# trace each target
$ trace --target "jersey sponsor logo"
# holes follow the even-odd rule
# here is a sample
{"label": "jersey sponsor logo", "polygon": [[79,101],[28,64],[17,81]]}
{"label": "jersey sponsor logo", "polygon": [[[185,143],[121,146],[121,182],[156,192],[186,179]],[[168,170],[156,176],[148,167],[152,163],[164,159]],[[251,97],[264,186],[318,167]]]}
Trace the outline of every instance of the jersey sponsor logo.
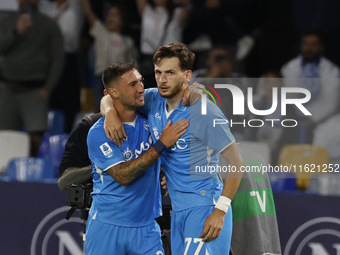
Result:
{"label": "jersey sponsor logo", "polygon": [[187,148],[188,146],[188,144],[187,144],[185,139],[181,138],[177,140],[175,144],[171,147],[171,150],[175,150],[178,149],[183,150]]}
{"label": "jersey sponsor logo", "polygon": [[[106,156],[113,152],[112,148],[111,148],[107,142],[106,142],[100,146],[100,148],[102,152],[104,155],[105,156]],[[113,155],[108,156],[110,157]]]}
{"label": "jersey sponsor logo", "polygon": [[152,142],[152,140],[151,136],[149,136],[148,141],[149,142],[144,142],[140,143],[140,147],[139,149],[135,149],[135,158],[138,158],[143,152],[144,151],[148,150],[149,149]]}
{"label": "jersey sponsor logo", "polygon": [[149,125],[147,121],[144,121],[144,127],[146,131],[149,131]]}
{"label": "jersey sponsor logo", "polygon": [[130,161],[131,160],[133,156],[133,152],[128,148],[125,150],[124,150],[123,154],[126,161]]}
{"label": "jersey sponsor logo", "polygon": [[155,114],[155,118],[159,119],[160,120],[161,120],[161,116],[158,112]]}
{"label": "jersey sponsor logo", "polygon": [[161,138],[159,136],[159,132],[157,128],[158,127],[153,127],[152,130],[156,139],[157,139]]}

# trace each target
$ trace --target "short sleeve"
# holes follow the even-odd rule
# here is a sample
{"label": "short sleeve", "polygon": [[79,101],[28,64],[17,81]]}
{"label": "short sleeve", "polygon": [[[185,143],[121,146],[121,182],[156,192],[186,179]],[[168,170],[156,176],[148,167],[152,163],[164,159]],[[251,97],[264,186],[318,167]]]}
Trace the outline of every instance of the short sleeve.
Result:
{"label": "short sleeve", "polygon": [[99,169],[105,171],[114,166],[120,163],[125,162],[125,160],[120,150],[116,144],[112,141],[108,140],[103,129],[98,130],[100,129],[91,129],[88,135],[87,140],[88,149],[90,161]]}

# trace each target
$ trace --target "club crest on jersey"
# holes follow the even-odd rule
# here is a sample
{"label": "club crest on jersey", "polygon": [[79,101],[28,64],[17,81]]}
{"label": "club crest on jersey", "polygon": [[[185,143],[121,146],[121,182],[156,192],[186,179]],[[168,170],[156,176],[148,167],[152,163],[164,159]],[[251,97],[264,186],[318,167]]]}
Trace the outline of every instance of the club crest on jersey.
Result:
{"label": "club crest on jersey", "polygon": [[159,139],[159,133],[157,127],[153,127],[153,130],[152,128],[155,138],[158,139]]}
{"label": "club crest on jersey", "polygon": [[145,131],[149,131],[149,125],[147,121],[144,121],[144,128],[147,130]]}
{"label": "club crest on jersey", "polygon": [[124,150],[123,154],[126,161],[130,161],[131,160],[133,156],[133,152],[128,148],[125,150]]}
{"label": "club crest on jersey", "polygon": [[161,119],[161,117],[159,113],[158,112],[155,114],[155,118],[159,119],[160,121]]}
{"label": "club crest on jersey", "polygon": [[112,149],[107,142],[106,142],[100,146],[100,148],[102,152],[104,155],[105,156],[111,157],[113,155],[108,155],[110,154],[114,151]]}

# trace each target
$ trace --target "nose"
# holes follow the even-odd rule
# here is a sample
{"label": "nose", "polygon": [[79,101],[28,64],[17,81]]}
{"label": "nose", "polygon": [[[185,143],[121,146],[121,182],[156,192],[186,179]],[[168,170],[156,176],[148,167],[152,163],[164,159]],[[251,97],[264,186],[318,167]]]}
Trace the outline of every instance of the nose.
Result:
{"label": "nose", "polygon": [[162,74],[160,74],[159,77],[159,82],[161,82],[162,83],[167,81],[166,76],[164,73]]}
{"label": "nose", "polygon": [[137,85],[137,90],[139,93],[143,93],[144,91],[144,86],[143,82],[139,82],[138,87]]}

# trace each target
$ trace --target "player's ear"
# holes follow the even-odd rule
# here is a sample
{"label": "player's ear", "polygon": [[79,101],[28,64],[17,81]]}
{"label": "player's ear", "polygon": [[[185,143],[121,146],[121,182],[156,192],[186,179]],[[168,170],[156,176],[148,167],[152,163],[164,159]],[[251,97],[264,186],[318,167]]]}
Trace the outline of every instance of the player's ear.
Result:
{"label": "player's ear", "polygon": [[185,80],[186,84],[190,82],[192,75],[192,71],[190,70],[186,70],[184,76],[185,74]]}
{"label": "player's ear", "polygon": [[112,88],[110,88],[107,90],[111,97],[115,99],[119,99],[119,95],[118,90],[114,87]]}

